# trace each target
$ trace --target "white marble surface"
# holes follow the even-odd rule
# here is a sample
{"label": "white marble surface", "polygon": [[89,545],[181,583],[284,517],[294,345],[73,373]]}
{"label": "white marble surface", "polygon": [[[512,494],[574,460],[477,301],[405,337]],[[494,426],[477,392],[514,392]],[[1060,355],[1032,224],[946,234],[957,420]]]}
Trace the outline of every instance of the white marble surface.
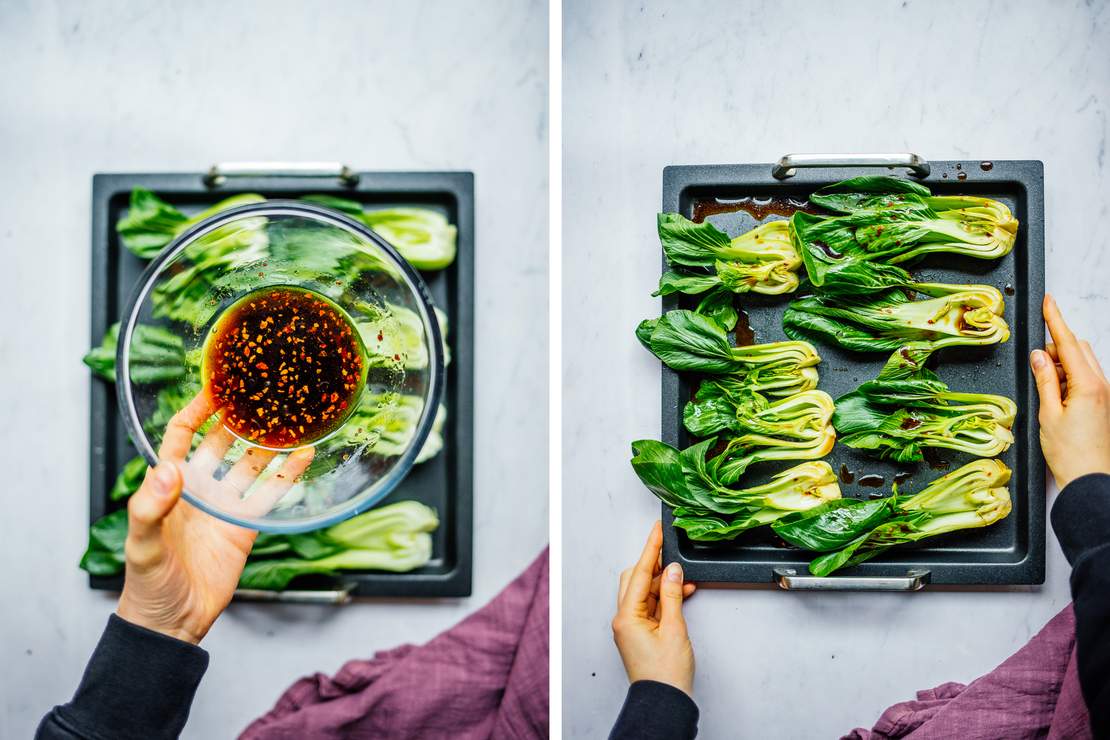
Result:
{"label": "white marble surface", "polygon": [[0,409],[0,468],[7,470],[0,538],[0,737],[27,737],[50,706],[69,698],[114,601],[109,595],[90,591],[76,564],[85,546],[87,519],[88,374],[79,360],[88,344],[91,175],[99,171],[198,171],[218,159],[285,160],[339,159],[367,169],[472,169],[477,182],[476,555],[474,596],[463,601],[362,603],[339,609],[233,605],[204,642],[213,657],[184,736],[192,738],[230,737],[265,710],[294,679],[316,670],[333,672],[346,660],[409,641],[423,642],[485,603],[541,550],[547,539],[546,300],[547,98],[546,3],[509,0],[471,4],[396,2],[56,2],[25,0],[0,4],[0,163],[0,244],[6,287],[0,295]]}
{"label": "white marble surface", "polygon": [[[569,738],[603,738],[619,708],[627,683],[609,631],[619,570],[633,561],[659,508],[628,465],[630,440],[659,434],[658,363],[637,344],[632,330],[641,318],[659,313],[659,303],[649,295],[660,273],[653,217],[659,206],[662,168],[669,164],[767,162],[787,152],[913,150],[929,158],[1038,159],[1045,161],[1048,282],[1074,326],[1110,360],[1105,231],[1110,188],[1106,163],[1110,14],[1106,3],[784,2],[597,3],[574,0],[565,5],[564,406],[565,500],[564,727]],[[967,681],[995,666],[1069,601],[1066,563],[1050,534],[1047,581],[1042,588],[1003,593],[961,593],[797,595],[763,590],[717,590],[698,593],[687,608],[698,664],[695,692],[702,711],[701,737],[819,738],[871,723],[886,706],[946,680]]]}

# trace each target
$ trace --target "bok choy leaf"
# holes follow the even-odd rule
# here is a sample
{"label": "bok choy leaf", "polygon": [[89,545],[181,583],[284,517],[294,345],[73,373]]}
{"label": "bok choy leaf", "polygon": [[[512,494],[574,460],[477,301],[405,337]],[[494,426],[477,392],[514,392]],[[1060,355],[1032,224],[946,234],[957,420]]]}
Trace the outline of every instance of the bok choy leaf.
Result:
{"label": "bok choy leaf", "polygon": [[223,200],[191,217],[187,216],[146,189],[138,187],[132,190],[127,214],[117,222],[116,229],[125,247],[140,259],[151,259],[176,237],[197,223],[217,213],[237,206],[266,201],[263,196],[256,194],[239,194]]}
{"label": "bok choy leaf", "polygon": [[864,352],[893,351],[911,341],[928,341],[934,349],[957,345],[984,345],[1005,342],[1009,337],[1009,329],[1003,316],[1004,302],[1001,292],[987,285],[953,285],[934,283],[913,283],[914,291],[935,297],[914,301],[901,290],[890,290],[880,294],[857,299],[829,296],[812,296],[791,302],[783,318],[783,327],[787,335],[795,339],[821,338],[847,349]]}
{"label": "bok choy leaf", "polygon": [[809,342],[793,341],[734,347],[730,344],[724,327],[712,318],[692,311],[677,310],[668,312],[658,319],[643,320],[635,332],[641,343],[665,364],[675,370],[720,374],[727,373],[750,389],[776,396],[788,395],[815,387],[817,382],[816,365],[820,364],[820,357]]}
{"label": "bok choy leaf", "polygon": [[327,195],[308,195],[304,200],[317,203],[343,212],[368,226],[396,248],[403,258],[419,270],[439,270],[447,267],[455,260],[457,249],[457,230],[442,214],[426,208],[402,207],[379,209],[364,209],[360,202]]}
{"label": "bok choy leaf", "polygon": [[870,450],[903,463],[923,460],[922,449],[928,447],[953,449],[984,457],[992,457],[1006,451],[1015,440],[1011,431],[1018,409],[1012,399],[992,394],[952,392],[936,375],[921,364],[931,348],[927,343],[914,343],[894,353],[876,379],[863,384],[855,391],[837,399],[833,422],[842,442],[851,447]]}
{"label": "bok choy leaf", "polygon": [[705,400],[711,402],[699,407],[697,398],[684,409],[684,424],[704,431],[720,426],[736,435],[728,437],[723,451],[709,462],[711,475],[726,486],[737,482],[751,464],[773,460],[814,460],[830,453],[836,440],[836,432],[830,421],[834,406],[831,398],[821,390],[808,391],[776,401],[761,410],[734,404],[731,400],[723,399],[714,392]]}
{"label": "bok choy leaf", "polygon": [[[435,510],[415,501],[403,501],[374,509],[322,530],[290,535],[264,534],[259,536],[250,554],[239,584],[241,588],[283,590],[295,577],[307,574],[333,575],[342,570],[377,570],[404,572],[419,568],[428,562],[432,553],[432,534],[439,524]],[[127,509],[120,509],[98,520],[91,526],[89,544],[79,566],[92,575],[113,576],[123,572],[125,561],[124,545],[128,529]]]}
{"label": "bok choy leaf", "polygon": [[633,454],[632,465],[640,479],[653,493],[674,510],[676,526],[685,530],[691,539],[707,541],[733,538],[747,529],[767,524],[792,513],[811,509],[840,496],[840,490],[831,467],[825,462],[807,462],[778,474],[768,483],[743,489],[730,488],[715,481],[709,473],[705,457],[716,440],[707,440],[681,452],[661,442],[650,440],[640,440],[632,444]]}
{"label": "bok choy leaf", "polygon": [[[896,515],[860,535],[841,548],[817,557],[810,563],[809,570],[813,575],[824,576],[844,567],[850,567],[872,559],[895,545],[912,542],[953,531],[988,526],[1006,517],[1011,512],[1011,499],[1006,485],[1011,475],[1010,471],[1001,461],[982,459],[972,462],[932,482],[918,494],[909,498],[896,497]],[[785,539],[792,533],[788,531],[782,535]]]}
{"label": "bok choy leaf", "polygon": [[[721,288],[736,293],[753,292],[774,295],[791,292],[797,288],[799,280],[796,273],[802,262],[794,246],[788,221],[770,221],[732,239],[709,222],[696,223],[676,213],[659,213],[657,221],[658,232],[665,256],[677,269],[664,274],[654,295],[668,295],[676,292],[700,294],[712,289]],[[712,273],[689,271],[710,269]]]}
{"label": "bok choy leaf", "polygon": [[[435,510],[415,501],[404,501],[374,509],[314,534],[310,554],[319,556],[314,558],[296,557],[250,557],[240,579],[239,587],[270,590],[283,590],[295,577],[308,574],[333,575],[342,570],[381,570],[395,572],[406,572],[421,567],[430,560],[432,552],[431,533],[439,526]],[[282,551],[272,537],[266,544],[268,552]],[[290,543],[291,550],[297,551],[297,545]]]}
{"label": "bok choy leaf", "polygon": [[[178,381],[184,378],[186,373],[184,342],[180,337],[165,328],[153,325],[138,324],[135,329],[129,355],[131,381],[141,384],[152,384]],[[118,321],[110,327],[103,338],[101,345],[90,350],[83,359],[84,363],[99,377],[114,383],[116,376],[116,357],[120,325]]]}

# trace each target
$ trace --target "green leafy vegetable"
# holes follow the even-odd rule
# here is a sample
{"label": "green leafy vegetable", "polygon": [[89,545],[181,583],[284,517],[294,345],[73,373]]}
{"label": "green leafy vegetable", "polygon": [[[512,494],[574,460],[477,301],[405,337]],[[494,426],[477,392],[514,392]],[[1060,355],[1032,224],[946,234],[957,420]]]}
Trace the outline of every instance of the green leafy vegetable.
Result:
{"label": "green leafy vegetable", "polygon": [[[240,579],[240,588],[282,590],[297,576],[309,574],[334,575],[341,570],[382,570],[394,572],[405,572],[424,566],[432,556],[431,533],[438,527],[438,519],[433,509],[414,501],[406,501],[375,509],[329,528],[311,539],[323,554],[313,559],[295,558],[256,558],[252,555]],[[280,551],[275,537],[263,543],[269,552]],[[296,546],[291,542],[290,549],[296,551]]]}
{"label": "green leafy vegetable", "polygon": [[812,296],[791,302],[783,318],[783,327],[787,335],[798,340],[819,337],[845,348],[861,352],[892,351],[911,341],[928,341],[934,349],[956,345],[983,345],[1004,342],[1009,338],[1009,329],[1003,317],[1004,305],[1002,294],[995,288],[984,285],[953,285],[934,283],[914,283],[913,290],[936,297],[914,301],[899,289],[855,300],[830,296]]}
{"label": "green leafy vegetable", "polygon": [[928,188],[910,180],[885,176],[864,176],[846,180],[820,189],[810,196],[809,201],[827,210],[842,214],[911,211],[936,214],[938,217],[959,222],[971,218],[980,218],[994,222],[1005,231],[1016,232],[1017,223],[1009,209],[1001,202],[978,196],[933,196]]}
{"label": "green leafy vegetable", "polygon": [[[355,322],[363,344],[369,356],[384,358],[400,357],[406,370],[422,369],[428,366],[429,360],[428,346],[422,321],[416,311],[400,306],[388,304],[381,308],[367,304],[360,304],[362,315],[366,317]],[[447,331],[447,316],[436,308],[437,321],[440,325],[443,348],[446,362],[448,358]]]}
{"label": "green leafy vegetable", "polygon": [[954,449],[983,457],[993,457],[1007,450],[1014,440],[1011,430],[1017,411],[1016,404],[1009,398],[992,394],[952,392],[936,375],[921,364],[932,347],[926,343],[914,343],[895,352],[877,378],[862,385],[855,391],[837,399],[833,422],[842,442],[850,447],[873,450],[881,457],[889,457],[899,462],[919,461],[924,459],[921,450],[927,446]]}
{"label": "green leafy vegetable", "polygon": [[896,512],[896,496],[879,499],[860,500],[856,499],[838,499],[806,512],[785,517],[771,524],[774,532],[787,542],[800,548],[820,552],[835,550],[847,545],[859,536],[891,518]]}
{"label": "green leafy vegetable", "polygon": [[117,477],[109,494],[110,501],[118,501],[126,498],[138,490],[144,480],[147,468],[147,461],[141,456],[136,456],[124,464]]}
{"label": "green leafy vegetable", "polygon": [[455,260],[457,230],[442,214],[422,208],[392,208],[365,211],[361,220],[393,245],[404,258],[418,270],[440,270],[450,265]]}
{"label": "green leafy vegetable", "polygon": [[[964,202],[965,208],[935,211],[915,195],[906,193],[905,198],[915,203],[914,207],[854,211],[842,216],[824,217],[798,211],[791,219],[794,236],[800,246],[812,255],[823,255],[830,259],[851,258],[882,261],[894,264],[909,261],[929,253],[955,253],[983,259],[992,259],[1006,255],[1013,247],[1018,223],[1005,205],[986,199]],[[950,198],[944,202],[955,202]]]}
{"label": "green leafy vegetable", "polygon": [[444,447],[443,430],[448,416],[447,407],[441,403],[437,408],[437,412],[433,420],[432,427],[413,464],[420,464],[438,455]]}
{"label": "green leafy vegetable", "polygon": [[80,567],[93,576],[112,576],[123,572],[125,562],[124,549],[128,526],[128,514],[126,509],[121,509],[100,518],[90,527],[88,547],[81,560]]}
{"label": "green leafy vegetable", "polygon": [[773,460],[810,460],[819,458],[831,452],[836,439],[836,432],[830,421],[834,406],[828,394],[818,390],[805,391],[768,404],[756,394],[747,394],[755,401],[742,397],[728,397],[717,387],[703,385],[694,401],[684,408],[684,424],[691,433],[701,436],[719,431],[727,431],[734,435],[728,438],[723,451],[709,463],[713,477],[725,485],[735,484],[751,464]]}
{"label": "green leafy vegetable", "polygon": [[310,195],[303,199],[344,212],[365,224],[394,246],[404,259],[420,270],[438,270],[446,268],[454,261],[457,250],[457,229],[441,214],[430,209],[409,207],[400,207],[366,210],[356,201],[324,195]]}
{"label": "green leafy vegetable", "polygon": [[681,452],[661,442],[650,440],[633,441],[632,466],[643,483],[666,504],[675,510],[675,525],[685,530],[691,539],[702,540],[731,539],[744,530],[769,523],[794,512],[807,510],[841,495],[831,467],[823,462],[804,463],[774,476],[769,483],[744,489],[731,488],[714,481],[704,459],[715,440],[707,440]]}
{"label": "green leafy vegetable", "polygon": [[760,394],[745,390],[737,392],[733,383],[710,379],[702,382],[693,400],[685,405],[683,412],[684,427],[693,435],[703,437],[726,433],[759,435],[795,440],[810,440],[824,435],[834,408],[832,399],[824,391],[810,390],[770,402]]}
{"label": "green leafy vegetable", "polygon": [[[295,576],[312,573],[332,575],[342,570],[380,570],[402,573],[423,566],[431,558],[432,546],[431,534],[438,526],[438,519],[434,510],[416,501],[404,501],[377,508],[326,529],[291,535],[259,534],[240,581],[241,588],[277,590],[284,589]],[[90,527],[90,542],[79,566],[92,575],[113,576],[123,572],[125,563],[124,545],[128,528],[127,509],[120,509],[101,518]]]}
{"label": "green leafy vegetable", "polygon": [[[129,356],[131,380],[139,384],[153,384],[181,380],[185,375],[185,353],[183,339],[163,327],[139,324],[135,328]],[[100,346],[89,351],[82,360],[100,378],[115,382],[116,356],[120,323],[115,323],[107,331]]]}
{"label": "green leafy vegetable", "polygon": [[1010,477],[1010,470],[998,460],[976,460],[934,481],[918,494],[909,498],[896,498],[896,515],[857,537],[840,549],[817,557],[810,563],[809,570],[814,575],[825,576],[840,568],[853,566],[874,558],[895,545],[916,541],[952,531],[988,526],[1006,517],[1011,509],[1011,500],[1006,485]]}
{"label": "green leafy vegetable", "polygon": [[723,326],[712,318],[691,311],[677,310],[668,312],[658,319],[642,321],[636,331],[637,337],[645,347],[672,369],[716,374],[729,373],[750,389],[776,396],[787,395],[815,387],[817,383],[816,365],[820,363],[820,358],[809,342],[793,341],[736,347],[730,344]]}
{"label": "green leafy vegetable", "polygon": [[752,292],[775,295],[794,291],[798,285],[797,270],[802,263],[791,238],[789,222],[783,221],[768,222],[732,239],[708,222],[696,223],[676,213],[659,213],[657,223],[658,231],[664,252],[669,262],[681,268],[701,268],[714,270],[713,275],[681,269],[664,274],[655,295],[666,295],[676,292],[699,294],[715,288],[721,288],[736,293]]}
{"label": "green leafy vegetable", "polygon": [[700,301],[695,311],[697,314],[705,316],[717,322],[726,331],[732,331],[738,322],[739,314],[733,302],[734,297],[732,293],[722,289],[716,289],[706,294]]}
{"label": "green leafy vegetable", "polygon": [[931,191],[925,186],[907,179],[884,176],[861,176],[836,183],[817,190],[809,198],[810,202],[832,212],[843,214],[897,210],[927,209]]}
{"label": "green leafy vegetable", "polygon": [[138,187],[132,190],[128,213],[115,225],[125,247],[140,259],[152,259],[177,236],[197,223],[217,213],[237,206],[266,201],[260,194],[242,194],[229,197],[190,218],[146,189]]}
{"label": "green leafy vegetable", "polygon": [[169,275],[156,284],[151,295],[153,315],[189,324],[195,329],[202,327],[215,312],[215,302],[211,300],[214,289],[224,276],[238,268],[256,264],[270,256],[265,216],[240,219],[205,234],[188,245],[169,269]]}
{"label": "green leafy vegetable", "polygon": [[791,219],[791,230],[811,283],[824,292],[850,293],[855,291],[905,286],[910,282],[908,274],[893,268],[893,264],[910,261],[928,253],[941,252],[961,254],[984,259],[1000,258],[1013,248],[1018,225],[1009,209],[1000,202],[976,196],[933,196],[925,186],[904,179],[885,177],[859,177],[822,188],[810,197],[810,202],[843,215],[829,218],[798,211]]}

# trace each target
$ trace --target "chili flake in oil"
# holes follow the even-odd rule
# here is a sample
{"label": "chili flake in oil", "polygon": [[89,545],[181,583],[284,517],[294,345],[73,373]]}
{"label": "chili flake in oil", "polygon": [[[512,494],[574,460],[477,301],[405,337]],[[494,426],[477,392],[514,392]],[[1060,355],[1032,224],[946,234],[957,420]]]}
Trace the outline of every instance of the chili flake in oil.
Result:
{"label": "chili flake in oil", "polygon": [[217,321],[204,347],[204,378],[223,413],[223,424],[239,437],[269,448],[285,449],[306,445],[326,436],[339,427],[352,412],[364,381],[365,364],[358,334],[340,308],[322,296],[304,289],[282,286],[253,291],[232,305]]}

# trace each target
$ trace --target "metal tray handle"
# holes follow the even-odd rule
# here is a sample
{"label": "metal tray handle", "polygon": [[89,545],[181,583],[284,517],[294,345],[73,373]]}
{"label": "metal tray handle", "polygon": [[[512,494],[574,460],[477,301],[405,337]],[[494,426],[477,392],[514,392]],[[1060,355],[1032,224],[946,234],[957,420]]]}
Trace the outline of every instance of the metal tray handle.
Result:
{"label": "metal tray handle", "polygon": [[207,187],[214,187],[224,184],[228,178],[241,177],[290,177],[339,179],[344,185],[353,186],[359,182],[359,174],[341,162],[219,162],[212,165],[202,179]]}
{"label": "metal tray handle", "polygon": [[930,172],[930,166],[924,158],[912,153],[879,153],[875,154],[788,154],[779,159],[772,169],[772,175],[777,179],[786,179],[795,175],[798,168],[852,167],[906,167],[919,177],[927,177]]}
{"label": "metal tray handle", "polygon": [[234,594],[234,599],[238,601],[269,602],[275,602],[305,604],[341,605],[350,602],[352,598],[351,593],[357,584],[351,582],[342,584],[339,588],[332,590],[297,590],[275,591],[255,589],[237,589]]}
{"label": "metal tray handle", "polygon": [[903,576],[881,577],[819,577],[798,575],[796,570],[791,568],[773,568],[774,580],[783,590],[839,591],[920,591],[930,582],[930,570],[910,570]]}

